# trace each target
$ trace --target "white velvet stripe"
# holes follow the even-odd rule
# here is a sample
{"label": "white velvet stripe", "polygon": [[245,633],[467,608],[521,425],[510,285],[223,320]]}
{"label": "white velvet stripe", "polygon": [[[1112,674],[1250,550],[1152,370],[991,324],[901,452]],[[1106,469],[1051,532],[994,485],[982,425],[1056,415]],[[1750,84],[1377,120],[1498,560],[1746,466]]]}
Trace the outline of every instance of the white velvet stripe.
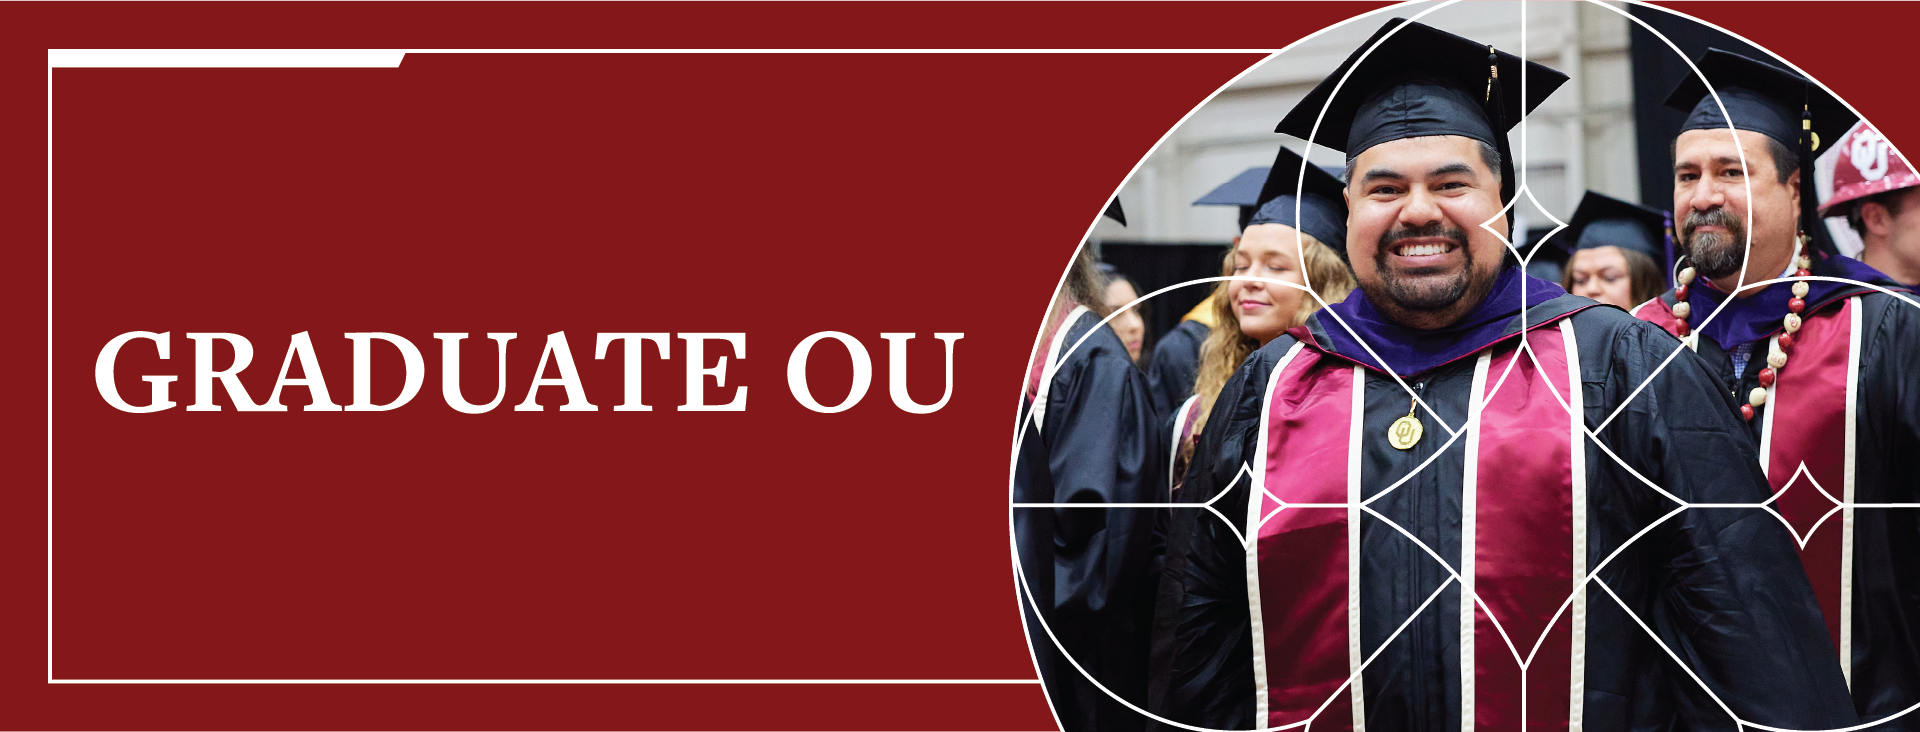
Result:
{"label": "white velvet stripe", "polygon": [[1174,474],[1176,458],[1180,453],[1184,435],[1184,426],[1191,412],[1196,406],[1199,399],[1198,394],[1190,397],[1178,408],[1174,417],[1170,450],[1168,454],[1168,493],[1170,501],[1172,492],[1180,477]]}
{"label": "white velvet stripe", "polygon": [[[1776,380],[1775,385],[1766,389],[1767,396],[1758,451],[1759,462],[1764,474],[1770,476],[1770,461],[1771,441],[1775,416],[1778,411],[1775,407],[1778,403],[1776,397],[1780,382]],[[1762,341],[1763,345],[1757,345],[1755,351],[1765,350],[1769,355],[1777,345],[1777,336]],[[1736,396],[1745,403],[1750,395],[1743,393]],[[1752,358],[1765,359],[1765,354],[1755,353]]]}
{"label": "white velvet stripe", "polygon": [[1364,658],[1361,645],[1361,563],[1362,439],[1365,420],[1365,370],[1357,364],[1353,369],[1352,403],[1347,466],[1347,525],[1348,575],[1347,622],[1350,687],[1354,732],[1365,732],[1366,724],[1363,680],[1360,674]]}
{"label": "white velvet stripe", "polygon": [[1569,707],[1569,732],[1580,732],[1583,728],[1585,659],[1587,620],[1586,588],[1588,531],[1583,385],[1577,341],[1571,319],[1563,319],[1559,326],[1563,341],[1563,349],[1568,366],[1567,402],[1571,435],[1570,448],[1570,495],[1572,548],[1571,546],[1573,597],[1569,610],[1571,637]]}
{"label": "white velvet stripe", "polygon": [[1477,360],[1470,394],[1462,485],[1462,507],[1460,543],[1459,636],[1461,688],[1461,730],[1475,730],[1475,675],[1476,663],[1475,642],[1476,608],[1474,600],[1475,547],[1477,540],[1477,473],[1481,428],[1480,422],[1492,353],[1492,348],[1482,352]]}
{"label": "white velvet stripe", "polygon": [[1857,419],[1859,370],[1862,356],[1862,316],[1861,301],[1857,297],[1844,304],[1849,313],[1849,352],[1845,398],[1843,484],[1841,581],[1838,656],[1843,675],[1850,689],[1852,672],[1853,568],[1855,533],[1855,517],[1853,505],[1856,500]]}
{"label": "white velvet stripe", "polygon": [[1084,306],[1077,305],[1060,322],[1050,336],[1040,382],[1036,388],[1033,403],[1029,409],[1037,433],[1043,431],[1044,418],[1051,382],[1059,365],[1058,361],[1067,333],[1072,325],[1083,315],[1090,315],[1091,311]]}
{"label": "white velvet stripe", "polygon": [[1258,553],[1260,522],[1267,468],[1270,413],[1274,392],[1284,373],[1304,346],[1296,342],[1279,361],[1270,376],[1263,392],[1255,461],[1252,474],[1246,527],[1244,533],[1247,580],[1255,687],[1256,719],[1258,727],[1269,725],[1270,706],[1267,667],[1260,595]]}

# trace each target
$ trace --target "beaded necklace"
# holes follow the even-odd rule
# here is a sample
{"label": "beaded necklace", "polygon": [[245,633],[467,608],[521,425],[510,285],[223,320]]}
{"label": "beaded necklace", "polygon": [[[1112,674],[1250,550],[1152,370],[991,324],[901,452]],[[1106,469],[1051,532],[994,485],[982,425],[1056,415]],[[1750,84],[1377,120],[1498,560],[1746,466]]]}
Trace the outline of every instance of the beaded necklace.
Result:
{"label": "beaded necklace", "polygon": [[[1793,298],[1788,301],[1788,312],[1783,320],[1784,331],[1770,340],[1769,351],[1766,357],[1767,366],[1758,373],[1759,386],[1750,391],[1747,404],[1741,405],[1740,412],[1745,420],[1751,421],[1755,415],[1755,410],[1766,403],[1769,389],[1773,386],[1787,362],[1794,345],[1794,335],[1803,324],[1801,314],[1806,308],[1805,297],[1811,288],[1805,280],[1793,282],[1792,288]],[[1690,265],[1678,273],[1673,314],[1678,320],[1676,328],[1682,338],[1690,337],[1691,327],[1688,321],[1691,308],[1687,300],[1692,282],[1696,279],[1696,272]],[[1802,233],[1796,253],[1794,278],[1804,278],[1810,276],[1811,259],[1805,254],[1808,237]]]}

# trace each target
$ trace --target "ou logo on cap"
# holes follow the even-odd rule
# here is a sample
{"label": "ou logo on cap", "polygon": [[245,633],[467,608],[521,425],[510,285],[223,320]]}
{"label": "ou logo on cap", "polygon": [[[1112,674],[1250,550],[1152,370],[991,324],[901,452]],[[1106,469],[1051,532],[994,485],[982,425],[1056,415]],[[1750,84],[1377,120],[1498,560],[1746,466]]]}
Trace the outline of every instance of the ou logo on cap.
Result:
{"label": "ou logo on cap", "polygon": [[1848,151],[1850,161],[1867,182],[1877,181],[1886,175],[1889,170],[1889,146],[1886,140],[1873,129],[1867,127],[1853,137]]}

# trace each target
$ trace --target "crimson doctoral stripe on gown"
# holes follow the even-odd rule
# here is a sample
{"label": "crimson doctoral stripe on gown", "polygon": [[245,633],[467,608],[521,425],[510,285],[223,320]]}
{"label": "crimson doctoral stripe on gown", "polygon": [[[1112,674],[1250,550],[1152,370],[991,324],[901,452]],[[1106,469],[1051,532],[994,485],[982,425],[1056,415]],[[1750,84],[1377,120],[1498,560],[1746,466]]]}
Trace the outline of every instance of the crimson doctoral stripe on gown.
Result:
{"label": "crimson doctoral stripe on gown", "polygon": [[[1847,661],[1842,628],[1850,619],[1843,593],[1851,584],[1844,575],[1846,547],[1845,515],[1836,511],[1851,482],[1847,471],[1850,447],[1847,440],[1853,343],[1853,322],[1857,301],[1847,297],[1839,307],[1828,307],[1806,318],[1798,333],[1787,364],[1779,373],[1766,405],[1763,459],[1770,486],[1779,495],[1775,506],[1804,543],[1800,556],[1820,604],[1832,641]],[[1756,357],[1766,347],[1757,344]]]}
{"label": "crimson doctoral stripe on gown", "polygon": [[[1519,730],[1522,711],[1522,670],[1514,654],[1531,659],[1525,676],[1527,729],[1567,729],[1571,711],[1573,647],[1574,606],[1560,612],[1576,589],[1573,431],[1580,423],[1577,379],[1569,389],[1568,351],[1562,329],[1542,328],[1527,335],[1532,358],[1513,349],[1490,359],[1480,420],[1470,506],[1475,536],[1470,566],[1473,590],[1485,607],[1473,607],[1473,681],[1471,685],[1473,729]],[[1561,402],[1569,399],[1576,412],[1571,418]]]}
{"label": "crimson doctoral stripe on gown", "polygon": [[[1575,594],[1586,567],[1584,519],[1584,455],[1573,451],[1583,421],[1578,380],[1570,377],[1571,328],[1543,327],[1528,334],[1532,356],[1511,349],[1479,365],[1484,375],[1477,436],[1464,442],[1475,451],[1463,488],[1475,538],[1462,562],[1463,576],[1493,616],[1473,605],[1458,609],[1471,653],[1465,709],[1474,721],[1469,728],[1510,730],[1522,726],[1522,671],[1513,654],[1531,658],[1526,675],[1525,714],[1528,728],[1565,729],[1577,711],[1585,593]],[[1348,729],[1364,725],[1364,690],[1359,678],[1357,563],[1360,485],[1356,457],[1365,382],[1362,371],[1347,361],[1297,347],[1276,368],[1267,392],[1260,465],[1252,467],[1266,490],[1257,491],[1245,526],[1256,539],[1248,558],[1254,621],[1257,706],[1269,726],[1294,725],[1316,715],[1314,727]],[[1336,508],[1293,504],[1348,504]]]}
{"label": "crimson doctoral stripe on gown", "polygon": [[[1288,503],[1348,503],[1351,430],[1355,420],[1356,366],[1299,347],[1276,369],[1268,392],[1261,465],[1253,467],[1266,488],[1252,499],[1247,534],[1258,537],[1249,556],[1255,651],[1256,693],[1266,692],[1256,703],[1273,726],[1305,721],[1323,706],[1355,670],[1350,658],[1352,595],[1350,580],[1350,544],[1358,516],[1351,508],[1282,508],[1275,498]],[[1351,729],[1353,715],[1335,700],[1320,718],[1326,729]]]}

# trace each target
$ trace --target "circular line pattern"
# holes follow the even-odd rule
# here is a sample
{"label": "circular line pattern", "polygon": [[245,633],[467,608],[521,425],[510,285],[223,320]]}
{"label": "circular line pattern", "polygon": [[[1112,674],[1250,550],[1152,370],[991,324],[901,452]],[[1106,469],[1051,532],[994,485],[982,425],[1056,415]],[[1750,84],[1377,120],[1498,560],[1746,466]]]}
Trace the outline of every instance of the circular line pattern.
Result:
{"label": "circular line pattern", "polygon": [[[1630,537],[1598,564],[1589,571],[1583,585],[1589,583],[1599,585],[1616,603],[1643,631],[1689,675],[1694,681],[1737,725],[1775,732],[1851,732],[1883,724],[1904,716],[1920,708],[1918,703],[1892,715],[1850,727],[1825,730],[1796,730],[1774,727],[1742,719],[1736,714],[1673,652],[1645,622],[1625,604],[1612,588],[1599,578],[1598,574],[1627,549],[1653,529],[1686,511],[1696,509],[1760,509],[1771,513],[1785,524],[1785,518],[1771,508],[1771,504],[1795,484],[1802,473],[1807,472],[1803,463],[1787,485],[1773,494],[1765,501],[1754,504],[1728,504],[1690,503],[1683,500],[1641,475],[1610,449],[1600,440],[1598,434],[1611,424],[1612,420],[1620,414],[1679,354],[1681,350],[1689,347],[1688,340],[1682,340],[1667,356],[1608,416],[1598,427],[1583,427],[1585,438],[1616,464],[1643,484],[1663,497],[1675,503],[1677,507],[1662,516]],[[1396,374],[1390,369],[1384,369],[1418,405],[1426,408],[1428,412],[1450,435],[1449,439],[1430,457],[1387,488],[1359,503],[1358,508],[1373,516],[1413,542],[1448,573],[1448,578],[1415,610],[1380,645],[1328,698],[1308,719],[1284,725],[1269,727],[1257,727],[1253,732],[1275,732],[1309,725],[1330,705],[1344,693],[1356,677],[1382,652],[1397,639],[1412,620],[1420,615],[1446,588],[1450,584],[1460,582],[1460,578],[1456,570],[1439,556],[1434,550],[1405,529],[1372,508],[1370,504],[1391,492],[1428,467],[1438,455],[1450,448],[1452,444],[1469,431],[1478,429],[1478,419],[1471,419],[1457,430],[1440,419],[1437,413],[1429,406]],[[1165,718],[1141,708],[1108,689],[1083,668],[1066,650],[1040,613],[1038,604],[1032,596],[1032,591],[1021,564],[1017,539],[1013,534],[1013,511],[1022,508],[1097,508],[1104,509],[1122,507],[1109,504],[1016,504],[1010,500],[1009,519],[1010,541],[1016,584],[1020,591],[1020,597],[1024,602],[1021,615],[1024,628],[1026,621],[1026,610],[1031,608],[1036,622],[1040,623],[1043,632],[1072,666],[1097,688],[1128,708],[1153,720],[1176,727],[1197,732],[1244,732],[1232,730],[1220,730],[1192,725]],[[1124,508],[1165,508],[1198,506],[1212,513],[1227,525],[1241,541],[1245,545],[1257,540],[1257,535],[1242,535],[1235,524],[1213,507],[1213,504],[1226,495],[1243,477],[1253,481],[1259,492],[1279,504],[1279,508],[1259,519],[1261,525],[1288,508],[1305,509],[1346,509],[1354,507],[1346,503],[1308,504],[1289,504],[1280,500],[1265,488],[1263,477],[1254,474],[1249,466],[1243,463],[1239,472],[1229,485],[1205,503],[1198,504],[1188,503],[1151,503],[1125,504]],[[1384,368],[1384,362],[1366,341],[1336,313],[1326,309],[1327,303],[1309,286],[1264,278],[1240,276],[1224,276],[1194,279],[1167,286],[1140,297],[1125,305],[1115,309],[1114,313],[1101,320],[1095,327],[1106,325],[1115,316],[1152,298],[1177,288],[1200,284],[1224,281],[1257,281],[1289,287],[1303,291],[1318,301],[1325,312],[1342,327],[1346,329],[1374,360]],[[1531,255],[1522,255],[1509,239],[1493,229],[1490,225],[1501,218],[1518,203],[1523,193],[1537,210],[1546,215],[1556,226],[1543,237],[1541,243],[1534,248],[1533,253],[1537,254],[1551,237],[1567,227],[1566,223],[1559,220],[1538,202],[1532,191],[1526,184],[1526,165],[1516,165],[1521,181],[1515,192],[1514,199],[1508,202],[1494,217],[1479,225],[1482,229],[1494,234],[1519,260],[1523,267],[1532,259]],[[1543,643],[1547,635],[1579,594],[1577,590],[1568,595],[1547,625],[1547,629],[1534,642],[1531,649],[1525,658],[1521,657],[1512,639],[1500,624],[1498,619],[1477,592],[1468,592],[1474,604],[1480,608],[1494,624],[1522,671],[1523,684],[1521,690],[1523,708],[1528,691],[1524,683],[1524,674]],[[1920,308],[1920,304],[1900,293],[1896,293],[1874,284],[1849,279],[1819,276],[1801,276],[1771,279],[1749,284],[1745,283],[1745,264],[1752,255],[1750,238],[1743,253],[1742,266],[1736,293],[1784,282],[1797,282],[1811,280],[1821,280],[1845,283],[1869,288],[1895,297],[1909,305]],[[1731,118],[1726,113],[1718,93],[1699,71],[1692,59],[1681,53],[1676,45],[1664,35],[1644,22],[1621,9],[1616,8],[1598,0],[1586,0],[1586,2],[1603,7],[1624,17],[1656,36],[1685,61],[1690,71],[1706,84],[1709,95],[1720,105],[1723,118]],[[1882,504],[1848,503],[1835,499],[1808,474],[1807,478],[1835,507],[1809,530],[1807,537],[1801,538],[1789,523],[1787,527],[1799,544],[1804,547],[1806,543],[1824,522],[1826,517],[1843,508],[1920,508],[1920,504]],[[1523,353],[1533,360],[1535,367],[1539,368],[1538,358],[1530,344],[1531,333],[1526,327],[1526,312],[1523,308],[1520,315],[1521,322],[1520,345],[1516,348],[1516,357],[1509,360],[1499,379],[1481,399],[1489,399],[1503,386],[1507,376],[1511,374],[1518,361],[1517,354]],[[1288,48],[1311,39],[1326,31],[1381,12],[1393,10],[1429,1],[1427,0],[1416,0],[1353,17],[1304,37]],[[1013,485],[1012,476],[1014,467],[1017,463],[1020,447],[1025,436],[1023,420],[1017,420],[1016,429],[1009,480],[1010,499]],[[1517,126],[1521,140],[1520,148],[1522,161],[1526,160],[1526,121],[1527,113],[1523,105],[1521,117]],[[1526,35],[1525,14],[1526,0],[1521,0],[1521,57],[1526,58]],[[1548,379],[1543,381],[1563,409],[1571,413],[1570,405]],[[1412,20],[1416,20],[1430,13],[1458,2],[1461,0],[1445,0],[1413,16]],[[1720,313],[1734,298],[1728,298],[1709,314],[1702,324],[1701,329]],[[1062,353],[1059,361],[1063,363],[1092,333],[1079,338],[1066,352]],[[1659,9],[1725,32],[1725,29],[1665,8]],[[1743,165],[1745,161],[1745,151],[1735,134],[1734,139],[1736,148],[1739,152]],[[1304,243],[1296,231],[1296,256],[1303,253]],[[1304,184],[1304,167],[1300,179],[1296,184],[1296,200]],[[1287,48],[1270,56],[1252,68],[1256,68],[1276,58]],[[1042,379],[1051,379],[1054,374],[1054,368],[1049,367],[1042,375]],[[1747,212],[1748,231],[1751,231],[1753,212],[1750,208]],[[1525,93],[1526,77],[1523,71],[1521,81],[1523,99]],[[1338,95],[1340,86],[1336,85],[1334,92],[1329,98],[1329,102]],[[1751,181],[1743,179],[1742,183],[1750,193]],[[1317,134],[1320,122],[1317,117],[1313,134]],[[1659,7],[1650,5],[1645,5],[1637,0],[1628,0],[1645,7]],[[1800,73],[1812,83],[1819,83],[1810,76]],[[1016,400],[1016,415],[1021,411],[1021,404]],[[1697,330],[1689,337],[1697,342],[1698,334]],[[1523,302],[1526,282],[1523,277],[1522,282]],[[1319,116],[1323,118],[1327,110],[1324,105]],[[1730,36],[1739,37],[1729,32]],[[1728,130],[1732,130],[1730,122]],[[1362,54],[1361,61],[1366,57]],[[1339,83],[1344,84],[1345,78]],[[1160,146],[1156,143],[1155,150]],[[1312,143],[1311,137],[1308,142]]]}

